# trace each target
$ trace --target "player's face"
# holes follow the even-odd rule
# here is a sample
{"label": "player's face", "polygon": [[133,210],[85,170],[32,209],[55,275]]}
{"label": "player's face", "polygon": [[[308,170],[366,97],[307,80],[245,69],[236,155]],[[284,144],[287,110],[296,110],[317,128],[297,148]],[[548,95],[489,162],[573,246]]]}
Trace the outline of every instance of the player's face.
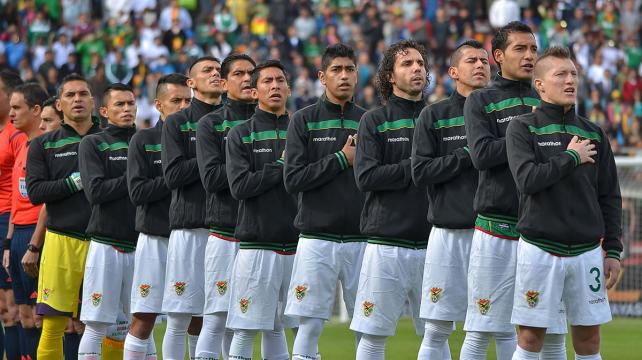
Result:
{"label": "player's face", "polygon": [[537,45],[533,34],[529,33],[513,32],[508,35],[508,45],[505,51],[496,50],[495,55],[496,60],[501,64],[501,68],[502,76],[508,79],[517,80],[531,80],[534,67],[534,63],[537,57]]}
{"label": "player's face", "polygon": [[155,100],[155,104],[156,108],[161,114],[162,119],[189,106],[191,102],[191,91],[189,87],[176,84],[165,84],[166,88],[164,92]]}
{"label": "player's face", "polygon": [[62,111],[66,119],[76,122],[81,122],[90,118],[94,105],[94,101],[87,83],[79,80],[73,80],[64,84],[60,97],[57,101],[58,110]]}
{"label": "player's face", "polygon": [[219,95],[224,92],[221,81],[220,72],[221,64],[215,61],[205,60],[195,65],[190,73],[190,78],[188,81],[188,85],[195,90],[203,94],[212,95]]}
{"label": "player's face", "polygon": [[30,108],[26,102],[22,93],[16,93],[14,92],[11,96],[9,105],[10,107],[9,116],[12,122],[16,129],[20,130],[24,130],[28,128],[32,122],[38,119],[37,115],[39,111],[39,107]]}
{"label": "player's face", "polygon": [[251,73],[255,66],[247,60],[235,60],[230,66],[229,72],[226,79],[223,80],[224,87],[227,91],[227,95],[229,99],[250,103],[255,101],[252,95],[251,78]]}
{"label": "player's face", "polygon": [[4,119],[8,116],[10,108],[9,107],[9,99],[10,101],[9,95],[6,90],[6,88],[4,83],[1,78],[0,81],[0,118]]}
{"label": "player's face", "polygon": [[488,59],[488,53],[483,49],[478,49],[470,47],[461,48],[461,57],[457,65],[452,67],[451,77],[464,85],[473,89],[483,88],[488,84],[490,77],[490,67]]}
{"label": "player's face", "polygon": [[547,58],[548,68],[541,79],[535,79],[535,87],[540,93],[542,100],[554,104],[566,107],[570,107],[576,103],[578,76],[577,70],[573,62],[569,59]]}
{"label": "player's face", "polygon": [[265,110],[275,113],[280,113],[285,111],[287,100],[291,93],[287,81],[286,77],[282,70],[276,67],[269,67],[261,70],[259,74],[256,87],[253,91],[258,100],[260,107]]}
{"label": "player's face", "polygon": [[348,101],[353,97],[358,77],[357,68],[352,59],[345,57],[339,57],[334,59],[333,59],[325,71],[319,72],[319,76],[320,82],[324,85],[329,96],[340,101]]}
{"label": "player's face", "polygon": [[393,93],[398,94],[399,92],[413,98],[420,97],[426,85],[427,80],[426,75],[425,60],[417,50],[413,48],[407,48],[397,54],[395,58],[395,62],[393,68],[393,72],[390,80],[393,86]]}
{"label": "player's face", "polygon": [[45,133],[58,129],[61,125],[61,119],[56,111],[53,106],[47,106],[43,108],[40,116],[41,120],[39,127],[39,129]]}
{"label": "player's face", "polygon": [[101,115],[107,118],[108,122],[119,127],[130,127],[134,125],[137,110],[135,97],[133,93],[129,91],[111,91],[106,104],[100,108]]}

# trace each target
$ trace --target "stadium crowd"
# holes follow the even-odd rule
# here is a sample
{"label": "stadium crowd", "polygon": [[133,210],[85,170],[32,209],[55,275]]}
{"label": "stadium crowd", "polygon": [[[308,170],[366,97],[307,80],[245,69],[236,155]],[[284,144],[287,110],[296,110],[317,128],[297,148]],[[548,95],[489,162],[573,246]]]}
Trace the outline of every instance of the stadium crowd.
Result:
{"label": "stadium crowd", "polygon": [[[109,83],[118,82],[130,84],[136,91],[138,107],[137,123],[143,127],[153,125],[159,116],[152,103],[156,81],[163,75],[174,72],[184,72],[193,59],[209,54],[222,59],[232,52],[244,52],[257,60],[280,59],[290,71],[293,95],[288,106],[291,111],[315,102],[323,90],[316,76],[322,50],[328,45],[343,42],[353,46],[358,52],[359,78],[356,102],[368,109],[379,102],[374,85],[374,74],[384,49],[397,40],[412,38],[428,47],[432,59],[431,80],[427,88],[430,103],[445,98],[453,91],[453,82],[446,75],[448,55],[464,39],[474,38],[490,49],[493,19],[506,15],[488,9],[491,1],[331,0],[298,1],[294,0],[220,0],[216,1],[176,0],[107,1],[85,0],[8,0],[0,3],[0,68],[14,68],[26,80],[37,80],[52,94],[65,75],[75,72],[89,78],[94,92],[100,94]],[[642,148],[640,131],[642,118],[642,54],[640,20],[640,0],[606,1],[501,1],[501,8],[506,9],[506,3],[518,3],[521,20],[533,28],[541,51],[556,44],[571,47],[581,71],[578,111],[608,131],[616,148]]]}

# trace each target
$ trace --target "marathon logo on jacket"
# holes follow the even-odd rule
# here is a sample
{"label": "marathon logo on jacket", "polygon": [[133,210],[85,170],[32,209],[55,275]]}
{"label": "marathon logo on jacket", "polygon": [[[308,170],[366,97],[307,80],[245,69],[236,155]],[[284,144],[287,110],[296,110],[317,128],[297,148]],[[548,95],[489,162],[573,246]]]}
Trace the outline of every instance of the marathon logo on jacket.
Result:
{"label": "marathon logo on jacket", "polygon": [[453,136],[444,137],[441,139],[445,142],[449,141],[453,141],[466,140],[466,136],[464,135],[457,135]]}
{"label": "marathon logo on jacket", "polygon": [[127,156],[109,156],[109,160],[112,161],[125,161],[127,160]]}
{"label": "marathon logo on jacket", "polygon": [[312,139],[313,142],[333,142],[337,140],[337,138],[335,137],[328,136],[324,137],[317,137]]}
{"label": "marathon logo on jacket", "polygon": [[406,137],[398,137],[394,138],[389,138],[388,137],[387,142],[391,143],[402,142],[409,142],[410,140],[410,138]]}
{"label": "marathon logo on jacket", "polygon": [[68,152],[55,154],[54,156],[55,158],[59,158],[71,156],[76,156],[78,155],[76,151],[70,151]]}
{"label": "marathon logo on jacket", "polygon": [[542,142],[537,142],[538,146],[543,147],[549,147],[562,146],[562,143],[559,141],[546,141]]}
{"label": "marathon logo on jacket", "polygon": [[253,152],[256,153],[272,153],[273,150],[269,148],[259,148],[257,149],[253,149]]}

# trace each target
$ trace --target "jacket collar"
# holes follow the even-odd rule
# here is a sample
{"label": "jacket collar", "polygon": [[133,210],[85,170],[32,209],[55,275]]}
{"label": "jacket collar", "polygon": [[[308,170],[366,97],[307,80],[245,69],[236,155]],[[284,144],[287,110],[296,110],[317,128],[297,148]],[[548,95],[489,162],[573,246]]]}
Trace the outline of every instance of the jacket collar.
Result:
{"label": "jacket collar", "polygon": [[572,106],[569,110],[565,112],[563,106],[558,105],[546,102],[542,100],[538,110],[542,112],[546,116],[545,119],[550,121],[554,123],[565,123],[572,122],[575,118],[575,106]]}
{"label": "jacket collar", "polygon": [[[92,125],[88,131],[86,135],[91,134],[100,131],[100,121],[98,117],[92,115],[91,118]],[[75,135],[79,135],[75,129],[68,124],[65,123],[63,118],[61,128],[65,130],[67,132]]]}
{"label": "jacket collar", "polygon": [[411,110],[415,112],[419,113],[426,105],[424,96],[423,98],[417,101],[410,100],[399,97],[393,94],[391,94],[388,100],[389,103],[400,107],[404,109]]}
{"label": "jacket collar", "polygon": [[347,112],[354,104],[352,100],[346,102],[345,107],[342,109],[340,105],[332,102],[327,96],[328,95],[324,92],[320,99],[319,98],[319,103],[324,105],[323,106],[327,109],[326,110],[330,112],[339,114]]}
{"label": "jacket collar", "polygon": [[222,105],[218,104],[218,105],[209,104],[197,99],[196,97],[192,97],[190,107],[192,107],[196,110],[199,110],[208,113],[216,109]]}
{"label": "jacket collar", "polygon": [[[228,98],[226,102],[227,106],[235,113],[244,114],[244,118],[246,119],[252,116],[258,104],[254,103],[248,103],[235,100]],[[237,120],[235,119],[229,119],[232,120]]]}
{"label": "jacket collar", "polygon": [[506,89],[510,88],[527,89],[531,89],[531,83],[528,81],[523,81],[511,80],[506,78],[501,75],[501,72],[498,72],[493,80],[495,85],[500,88],[504,88]]}
{"label": "jacket collar", "polygon": [[113,124],[108,124],[106,128],[102,131],[118,139],[125,140],[129,140],[133,135],[136,131],[136,126],[126,127],[119,127]]}
{"label": "jacket collar", "polygon": [[463,109],[463,104],[465,103],[466,97],[465,97],[462,95],[456,90],[455,89],[449,98],[449,100],[453,103],[462,105],[462,111]]}
{"label": "jacket collar", "polygon": [[257,106],[253,117],[257,120],[264,122],[268,122],[276,124],[280,121],[285,120],[286,122],[289,118],[289,114],[287,112],[280,116],[277,116],[276,114],[262,110]]}

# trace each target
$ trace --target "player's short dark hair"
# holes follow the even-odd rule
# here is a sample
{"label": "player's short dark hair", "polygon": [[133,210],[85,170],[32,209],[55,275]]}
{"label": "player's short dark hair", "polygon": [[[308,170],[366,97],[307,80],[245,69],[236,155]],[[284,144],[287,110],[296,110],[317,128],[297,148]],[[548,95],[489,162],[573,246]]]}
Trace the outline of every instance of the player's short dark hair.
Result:
{"label": "player's short dark hair", "polygon": [[450,60],[450,66],[454,66],[458,64],[461,59],[461,57],[463,49],[468,47],[476,49],[485,49],[483,45],[483,44],[476,40],[467,40],[462,43],[458,46],[455,49],[451,55]]}
{"label": "player's short dark hair", "polygon": [[321,71],[326,71],[328,67],[335,58],[348,58],[354,62],[356,66],[356,58],[354,50],[349,46],[345,44],[341,43],[336,43],[338,44],[331,45],[326,48],[322,55],[321,64]]}
{"label": "player's short dark hair", "polygon": [[234,53],[229,55],[225,58],[221,64],[221,78],[226,79],[229,74],[232,64],[237,61],[244,60],[250,62],[256,68],[256,62],[249,56],[245,54],[241,53]]}
{"label": "player's short dark hair", "polygon": [[48,99],[48,95],[45,89],[39,84],[30,82],[31,83],[24,83],[17,86],[13,89],[12,93],[19,93],[23,95],[25,102],[30,109],[37,105],[42,107],[44,102]]}
{"label": "player's short dark hair", "polygon": [[133,94],[134,92],[131,86],[121,83],[113,83],[109,85],[108,85],[104,92],[103,93],[103,106],[107,106],[111,93],[117,91],[123,91],[130,92]]}
{"label": "player's short dark hair", "polygon": [[261,71],[265,69],[274,67],[280,69],[284,74],[287,80],[288,74],[283,65],[280,61],[276,60],[267,60],[257,65],[252,72],[251,79],[251,86],[255,88],[257,85],[259,77]]}
{"label": "player's short dark hair", "polygon": [[416,49],[420,54],[424,62],[424,67],[426,71],[426,80],[428,83],[429,77],[429,66],[427,60],[428,57],[426,48],[422,45],[412,40],[401,40],[392,45],[384,51],[383,58],[376,73],[376,87],[382,100],[387,101],[394,90],[390,80],[390,78],[393,72],[397,54],[403,54],[408,49]]}
{"label": "player's short dark hair", "polygon": [[9,94],[19,85],[23,84],[23,81],[18,73],[14,71],[8,69],[4,69],[0,71],[0,79],[4,85],[6,94]]}
{"label": "player's short dark hair", "polygon": [[56,100],[59,99],[55,96],[52,96],[43,102],[42,107],[43,108],[49,106],[51,106],[59,117],[61,119],[63,119],[63,112],[57,109],[56,106]]}
{"label": "player's short dark hair", "polygon": [[188,70],[188,74],[191,74],[193,67],[202,62],[207,61],[212,61],[216,62],[220,64],[221,62],[219,59],[213,56],[203,56],[198,58],[190,65],[190,66]]}
{"label": "player's short dark hair", "polygon": [[555,46],[547,49],[542,56],[539,57],[535,62],[533,69],[533,81],[536,77],[539,78],[542,76],[542,71],[543,63],[548,59],[552,58],[563,59],[567,59],[572,60],[571,53],[568,48],[564,47]]}
{"label": "player's short dark hair", "polygon": [[167,85],[171,84],[188,87],[187,83],[188,77],[185,75],[178,73],[171,73],[161,77],[158,81],[155,92],[155,96],[157,97],[164,92],[167,91]]}
{"label": "player's short dark hair", "polygon": [[524,33],[533,34],[532,29],[527,25],[521,22],[517,21],[513,21],[499,28],[496,32],[491,42],[492,46],[493,59],[496,50],[505,51],[509,45],[508,40],[510,33]]}
{"label": "player's short dark hair", "polygon": [[[61,97],[64,87],[65,84],[72,81],[80,81],[84,82],[88,85],[88,89],[89,87],[88,81],[82,76],[76,73],[71,73],[73,74],[66,75],[62,80],[57,90],[57,92],[56,96],[59,98]],[[91,94],[91,89],[89,89],[89,90]]]}

